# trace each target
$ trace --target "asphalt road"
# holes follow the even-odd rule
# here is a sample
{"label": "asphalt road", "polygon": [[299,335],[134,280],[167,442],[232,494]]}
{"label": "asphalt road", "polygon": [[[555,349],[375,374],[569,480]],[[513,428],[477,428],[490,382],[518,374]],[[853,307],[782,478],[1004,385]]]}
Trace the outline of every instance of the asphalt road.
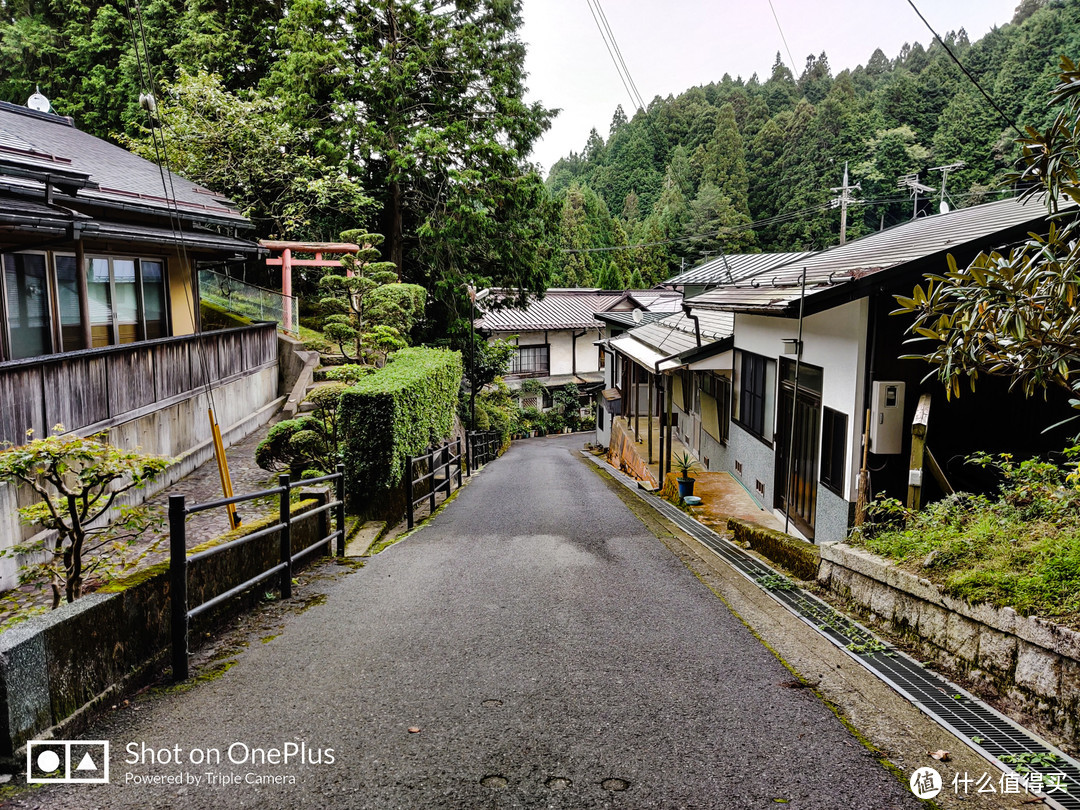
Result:
{"label": "asphalt road", "polygon": [[[808,689],[792,688],[792,675],[643,524],[589,465],[569,454],[581,437],[517,442],[505,457],[487,467],[431,524],[370,560],[365,567],[328,584],[326,602],[285,617],[279,635],[241,650],[229,671],[187,691],[143,697],[82,737],[110,739],[110,786],[50,786],[18,798],[12,806],[31,808],[459,808],[866,808],[874,810],[922,806]],[[184,784],[134,784],[155,777],[179,778]],[[288,763],[276,762],[274,751],[292,754]],[[266,776],[285,784],[250,784]],[[303,743],[305,765],[294,751]]]}

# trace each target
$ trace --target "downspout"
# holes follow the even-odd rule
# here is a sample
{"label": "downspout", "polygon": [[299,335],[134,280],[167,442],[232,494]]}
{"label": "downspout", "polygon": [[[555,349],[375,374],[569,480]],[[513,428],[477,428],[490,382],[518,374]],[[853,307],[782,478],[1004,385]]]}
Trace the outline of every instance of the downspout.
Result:
{"label": "downspout", "polygon": [[806,273],[805,267],[802,274],[799,314],[797,351],[796,355],[795,374],[792,410],[788,444],[788,457],[784,503],[785,521],[784,533],[788,533],[789,529],[792,494],[794,458],[794,435],[797,411],[802,350]]}
{"label": "downspout", "polygon": [[586,328],[581,330],[580,334],[574,333],[572,331],[572,375],[576,377],[576,343],[579,338],[584,336],[588,333],[588,329]]}
{"label": "downspout", "polygon": [[691,306],[687,304],[683,304],[683,312],[686,317],[694,321],[695,327],[695,336],[697,348],[701,348],[702,344],[699,317],[693,314]]}

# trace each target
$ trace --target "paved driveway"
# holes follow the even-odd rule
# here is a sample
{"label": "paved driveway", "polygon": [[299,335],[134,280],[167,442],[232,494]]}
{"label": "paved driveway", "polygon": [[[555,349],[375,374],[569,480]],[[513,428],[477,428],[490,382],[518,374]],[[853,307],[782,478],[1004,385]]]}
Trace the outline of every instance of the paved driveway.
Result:
{"label": "paved driveway", "polygon": [[[808,689],[792,688],[792,676],[722,603],[649,531],[589,465],[571,455],[579,436],[518,442],[504,458],[489,466],[429,525],[328,586],[326,602],[287,618],[279,636],[263,644],[256,639],[224,675],[183,692],[147,698],[85,737],[107,736],[112,744],[112,786],[50,787],[20,800],[17,807],[502,808],[884,808],[921,806],[910,792],[885,770]],[[178,778],[186,784],[133,784],[154,776]],[[293,753],[288,764],[274,763],[276,751]],[[265,777],[285,784],[250,784]]]}

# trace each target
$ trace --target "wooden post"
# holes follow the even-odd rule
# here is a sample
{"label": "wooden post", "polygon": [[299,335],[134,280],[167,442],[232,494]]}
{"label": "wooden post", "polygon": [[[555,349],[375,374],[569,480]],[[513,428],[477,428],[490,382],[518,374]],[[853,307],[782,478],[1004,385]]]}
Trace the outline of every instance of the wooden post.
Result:
{"label": "wooden post", "polygon": [[[81,238],[75,242],[76,259],[76,280],[81,316],[81,330],[83,346],[79,348],[89,349],[93,347],[92,326],[88,290],[88,268],[85,255],[84,244]],[[64,352],[68,351],[74,347],[63,346]]]}
{"label": "wooden post", "polygon": [[653,463],[653,434],[651,428],[652,421],[654,417],[654,408],[653,401],[654,387],[655,383],[653,379],[653,375],[649,372],[648,377],[649,381],[648,414],[647,418],[648,442],[648,460],[649,464]]}
{"label": "wooden post", "polygon": [[637,364],[632,362],[631,367],[631,376],[630,397],[634,414],[634,427],[635,441],[640,444],[640,420],[638,396],[638,369]]}
{"label": "wooden post", "polygon": [[855,526],[861,526],[865,519],[866,508],[869,501],[869,491],[868,450],[869,446],[871,422],[871,411],[868,407],[866,411],[865,424],[865,430],[863,436],[863,444],[862,463],[859,474],[855,518]]}
{"label": "wooden post", "polygon": [[666,465],[662,471],[661,479],[661,485],[663,485],[663,481],[671,470],[672,458],[672,417],[673,379],[669,374],[667,377],[667,411],[666,438],[667,448]]}
{"label": "wooden post", "polygon": [[920,509],[922,496],[922,480],[924,472],[924,459],[927,428],[930,410],[931,398],[930,394],[923,394],[920,398],[912,426],[912,440],[907,499],[907,508],[916,511]]}

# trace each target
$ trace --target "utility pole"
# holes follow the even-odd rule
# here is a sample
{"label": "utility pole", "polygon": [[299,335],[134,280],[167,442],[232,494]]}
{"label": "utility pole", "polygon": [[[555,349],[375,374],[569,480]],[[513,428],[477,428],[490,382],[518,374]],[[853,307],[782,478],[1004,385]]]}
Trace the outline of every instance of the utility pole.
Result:
{"label": "utility pole", "polygon": [[849,186],[848,173],[848,162],[845,160],[843,183],[841,187],[831,188],[832,193],[838,193],[841,195],[833,200],[833,206],[839,205],[841,213],[840,245],[846,244],[847,207],[849,203],[854,201],[849,193],[854,190],[861,190],[861,184],[858,183],[853,186]]}
{"label": "utility pole", "polygon": [[901,176],[898,180],[897,185],[899,190],[908,189],[911,191],[913,198],[913,212],[912,219],[917,218],[919,193],[932,194],[936,189],[925,185],[919,182],[918,173]]}

